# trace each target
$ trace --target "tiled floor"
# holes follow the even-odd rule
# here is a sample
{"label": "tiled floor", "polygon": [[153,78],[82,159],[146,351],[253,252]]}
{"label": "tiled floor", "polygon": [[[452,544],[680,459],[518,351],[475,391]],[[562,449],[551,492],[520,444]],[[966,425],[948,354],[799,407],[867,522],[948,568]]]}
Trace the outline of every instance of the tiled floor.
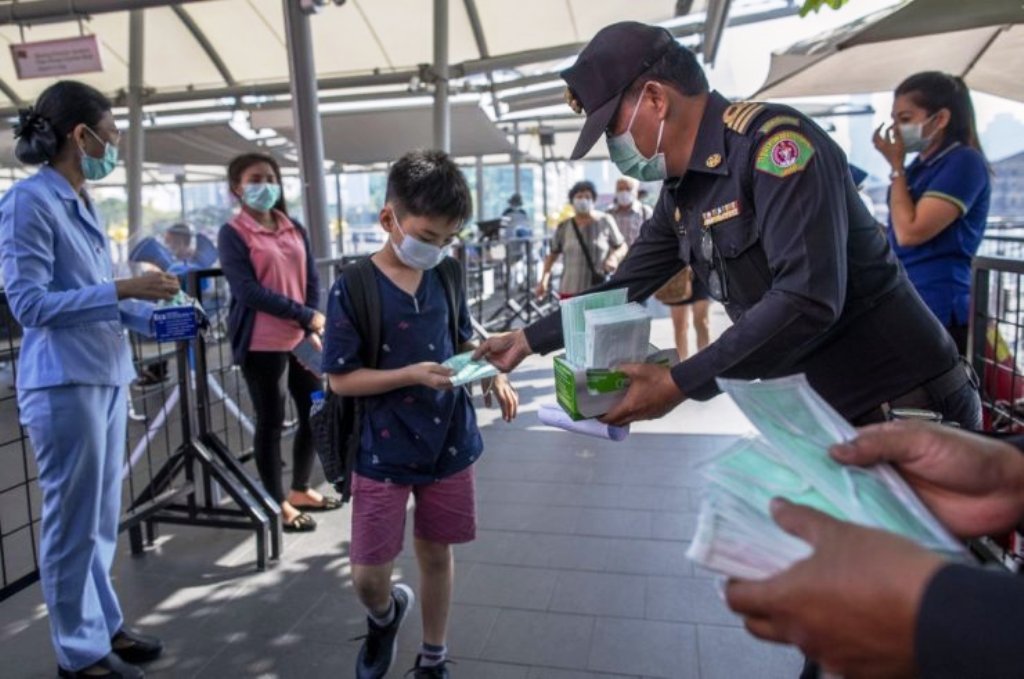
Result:
{"label": "tiled floor", "polygon": [[[695,526],[698,477],[693,467],[746,427],[730,403],[686,404],[663,420],[637,426],[626,441],[618,444],[575,436],[542,427],[535,416],[540,401],[553,399],[548,359],[532,359],[515,377],[525,400],[519,420],[511,425],[495,421],[494,412],[480,411],[488,451],[478,465],[479,539],[459,550],[449,645],[455,659],[452,676],[470,679],[582,679],[586,677],[661,677],[677,679],[788,679],[797,675],[800,661],[794,652],[753,641],[722,603],[715,578],[687,562],[684,553]],[[286,536],[285,559],[264,574],[254,572],[252,541],[234,532],[166,527],[157,545],[142,558],[130,558],[125,545],[115,568],[117,586],[128,620],[167,641],[166,656],[146,669],[151,676],[216,678],[350,676],[364,619],[351,587],[346,551],[348,509],[323,516],[317,533]],[[45,677],[55,674],[41,592],[36,585],[0,605],[0,676]],[[419,642],[420,622],[413,614],[401,632],[399,670],[410,668]],[[415,587],[418,579],[415,562],[406,554],[399,560],[398,575]],[[667,321],[656,322],[656,337],[666,344]]]}

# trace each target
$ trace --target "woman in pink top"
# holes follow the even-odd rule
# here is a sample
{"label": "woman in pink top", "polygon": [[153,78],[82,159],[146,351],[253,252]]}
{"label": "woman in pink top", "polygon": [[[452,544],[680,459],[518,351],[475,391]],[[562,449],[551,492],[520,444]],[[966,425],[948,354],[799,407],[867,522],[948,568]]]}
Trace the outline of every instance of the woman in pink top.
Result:
{"label": "woman in pink top", "polygon": [[[221,264],[231,289],[232,298],[228,319],[234,362],[241,366],[256,413],[254,453],[260,477],[267,491],[281,504],[285,531],[312,531],[317,522],[304,511],[338,509],[340,501],[326,497],[309,487],[314,457],[309,420],[312,393],[322,389],[321,379],[298,362],[292,350],[306,340],[319,349],[325,317],[319,310],[319,283],[307,235],[303,227],[288,217],[281,189],[281,172],[276,160],[264,154],[248,154],[235,158],[227,168],[231,193],[241,202],[238,214],[220,229],[218,242]],[[295,403],[299,422],[293,445],[293,477],[290,491],[286,496],[282,482],[281,441],[287,395],[285,384]]]}

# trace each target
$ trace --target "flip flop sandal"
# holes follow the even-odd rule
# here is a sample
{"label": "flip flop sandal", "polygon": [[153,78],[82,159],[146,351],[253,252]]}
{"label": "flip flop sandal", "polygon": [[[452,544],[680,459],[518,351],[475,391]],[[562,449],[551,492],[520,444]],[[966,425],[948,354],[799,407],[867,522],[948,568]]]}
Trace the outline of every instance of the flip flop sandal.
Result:
{"label": "flip flop sandal", "polygon": [[292,505],[297,509],[303,512],[320,512],[333,511],[341,508],[343,505],[339,498],[324,496],[322,503],[314,505]]}
{"label": "flip flop sandal", "polygon": [[301,513],[290,522],[286,522],[281,525],[284,532],[294,533],[305,532],[310,532],[315,530],[317,526],[316,521],[312,517],[305,513]]}

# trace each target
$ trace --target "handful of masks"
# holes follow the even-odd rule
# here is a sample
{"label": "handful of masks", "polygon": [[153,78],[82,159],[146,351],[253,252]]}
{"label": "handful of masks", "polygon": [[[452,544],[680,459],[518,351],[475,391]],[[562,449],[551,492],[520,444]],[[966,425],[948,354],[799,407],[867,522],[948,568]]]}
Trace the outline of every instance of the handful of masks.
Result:
{"label": "handful of masks", "polygon": [[732,577],[759,579],[770,577],[811,554],[810,545],[778,528],[770,514],[768,505],[775,496],[809,506],[842,520],[893,532],[953,558],[966,554],[963,546],[936,520],[891,465],[879,465],[866,469],[844,466],[832,460],[827,451],[830,445],[855,438],[856,431],[813,390],[802,375],[765,381],[719,380],[719,384],[756,428],[758,435],[742,439],[702,467],[706,481],[696,534],[686,556],[706,567]]}

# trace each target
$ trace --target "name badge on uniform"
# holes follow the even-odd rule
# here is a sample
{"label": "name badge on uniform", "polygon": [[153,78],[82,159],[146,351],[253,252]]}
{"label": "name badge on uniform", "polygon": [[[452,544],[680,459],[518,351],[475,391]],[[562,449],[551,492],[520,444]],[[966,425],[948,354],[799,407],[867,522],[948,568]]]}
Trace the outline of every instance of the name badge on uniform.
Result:
{"label": "name badge on uniform", "polygon": [[739,216],[740,212],[740,206],[738,201],[732,201],[723,205],[702,213],[702,226],[706,229],[716,224]]}

